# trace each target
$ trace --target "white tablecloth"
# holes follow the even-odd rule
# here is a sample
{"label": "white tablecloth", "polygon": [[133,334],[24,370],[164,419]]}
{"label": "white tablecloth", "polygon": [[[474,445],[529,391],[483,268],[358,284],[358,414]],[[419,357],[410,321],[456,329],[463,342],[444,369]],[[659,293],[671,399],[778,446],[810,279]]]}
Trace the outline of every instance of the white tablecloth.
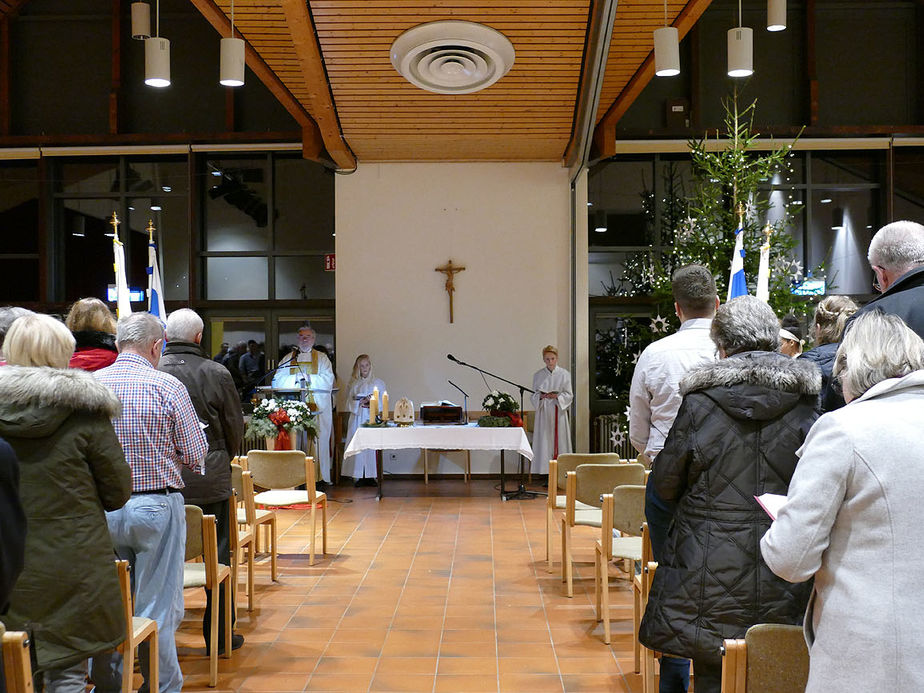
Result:
{"label": "white tablecloth", "polygon": [[532,461],[533,453],[524,430],[519,427],[479,427],[474,423],[463,426],[457,425],[442,426],[434,425],[402,427],[392,426],[385,428],[358,428],[344,452],[344,458],[365,450],[430,449],[503,450],[517,452]]}

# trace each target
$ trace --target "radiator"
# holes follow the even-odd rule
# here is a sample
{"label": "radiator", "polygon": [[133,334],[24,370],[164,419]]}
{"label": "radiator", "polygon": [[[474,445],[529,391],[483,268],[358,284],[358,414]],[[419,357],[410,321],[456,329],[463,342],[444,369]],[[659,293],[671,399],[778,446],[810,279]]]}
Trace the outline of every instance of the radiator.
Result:
{"label": "radiator", "polygon": [[[633,460],[638,456],[628,438],[627,425],[624,417],[614,414],[604,414],[595,417],[593,421],[595,452],[617,452],[621,458]],[[614,443],[614,433],[619,441],[618,431],[623,432],[622,441],[618,445]]]}

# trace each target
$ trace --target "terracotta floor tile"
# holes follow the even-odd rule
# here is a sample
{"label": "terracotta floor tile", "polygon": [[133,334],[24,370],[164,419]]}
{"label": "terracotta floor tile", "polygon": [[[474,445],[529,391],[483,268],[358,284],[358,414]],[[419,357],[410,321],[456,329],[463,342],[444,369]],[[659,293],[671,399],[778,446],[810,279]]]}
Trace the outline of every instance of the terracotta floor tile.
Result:
{"label": "terracotta floor tile", "polygon": [[607,691],[611,693],[632,693],[633,689],[628,686],[626,681],[622,676],[616,675],[568,675],[562,674],[562,680],[565,691],[595,692],[600,691]]}
{"label": "terracotta floor tile", "polygon": [[558,674],[559,672],[557,661],[553,656],[547,659],[540,657],[498,657],[498,669],[501,675],[516,674]]}
{"label": "terracotta floor tile", "polygon": [[407,674],[397,674],[377,673],[373,680],[369,690],[372,691],[385,691],[415,693],[418,692],[431,692],[433,689],[434,675]]}
{"label": "terracotta floor tile", "polygon": [[379,665],[376,671],[377,674],[435,674],[437,667],[437,657],[381,657],[379,660]]}
{"label": "terracotta floor tile", "polygon": [[376,669],[378,662],[378,656],[365,657],[329,656],[326,654],[320,658],[314,671],[315,674],[332,675],[359,675],[372,674]]}
{"label": "terracotta floor tile", "polygon": [[495,676],[473,675],[443,675],[437,676],[434,688],[434,693],[488,693],[498,691],[498,678]]}
{"label": "terracotta floor tile", "polygon": [[257,675],[251,676],[244,680],[239,689],[243,692],[265,692],[280,693],[292,691],[303,691],[308,683],[310,675],[306,674],[262,673]]}
{"label": "terracotta floor tile", "polygon": [[547,692],[564,691],[560,675],[512,674],[500,674],[500,692],[522,693],[525,691],[532,693],[543,693]]}
{"label": "terracotta floor tile", "polygon": [[498,661],[496,657],[492,656],[485,656],[481,657],[440,657],[437,672],[441,676],[446,674],[457,675],[496,675],[498,668]]}
{"label": "terracotta floor tile", "polygon": [[554,651],[551,644],[539,643],[498,643],[498,657],[512,657],[516,658],[521,657],[550,660],[554,658]]}
{"label": "terracotta floor tile", "polygon": [[470,643],[481,643],[489,645],[493,648],[496,640],[496,635],[494,631],[490,630],[484,630],[471,629],[467,630],[444,630],[442,633],[442,643],[447,644]]}
{"label": "terracotta floor tile", "polygon": [[354,693],[358,691],[364,691],[368,689],[372,676],[371,675],[336,675],[316,674],[309,679],[306,690],[313,692],[332,691],[346,691]]}
{"label": "terracotta floor tile", "polygon": [[590,658],[586,657],[567,658],[563,657],[558,657],[558,663],[559,671],[564,675],[598,674],[602,673],[613,674],[619,674],[621,671],[616,659],[611,656],[610,658],[594,657]]}

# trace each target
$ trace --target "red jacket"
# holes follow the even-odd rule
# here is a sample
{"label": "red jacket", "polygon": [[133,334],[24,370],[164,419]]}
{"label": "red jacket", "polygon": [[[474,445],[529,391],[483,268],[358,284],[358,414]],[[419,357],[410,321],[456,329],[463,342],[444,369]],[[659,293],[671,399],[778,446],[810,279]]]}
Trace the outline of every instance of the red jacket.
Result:
{"label": "red jacket", "polygon": [[76,350],[69,363],[69,367],[74,368],[78,368],[87,371],[95,371],[111,365],[116,360],[117,352],[102,348],[95,348],[92,347]]}

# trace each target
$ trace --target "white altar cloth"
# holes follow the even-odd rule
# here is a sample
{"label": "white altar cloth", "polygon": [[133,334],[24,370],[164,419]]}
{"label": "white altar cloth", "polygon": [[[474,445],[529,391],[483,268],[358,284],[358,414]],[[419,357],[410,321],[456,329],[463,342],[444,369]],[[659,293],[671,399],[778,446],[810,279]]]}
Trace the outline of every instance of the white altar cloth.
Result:
{"label": "white altar cloth", "polygon": [[533,454],[524,429],[520,427],[479,427],[475,422],[467,425],[424,425],[404,427],[390,426],[383,428],[358,428],[344,452],[344,458],[365,450],[432,449],[499,450],[517,452],[532,461]]}

